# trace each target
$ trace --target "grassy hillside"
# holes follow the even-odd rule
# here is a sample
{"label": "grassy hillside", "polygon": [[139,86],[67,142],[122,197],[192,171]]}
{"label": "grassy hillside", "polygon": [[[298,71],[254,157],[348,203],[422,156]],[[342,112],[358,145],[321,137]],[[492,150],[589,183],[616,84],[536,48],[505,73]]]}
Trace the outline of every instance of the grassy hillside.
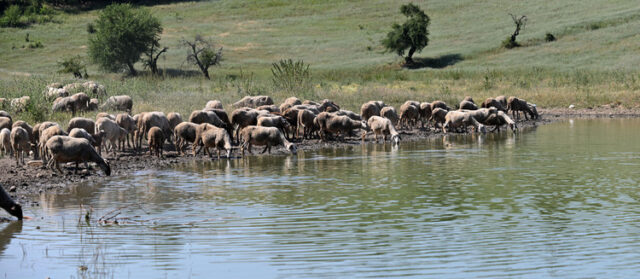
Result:
{"label": "grassy hillside", "polygon": [[[415,57],[427,67],[410,70],[400,68],[397,63],[402,60],[394,54],[384,53],[379,43],[393,22],[403,22],[398,6],[407,1],[288,1],[282,0],[260,1],[243,1],[221,0],[158,5],[149,8],[161,21],[164,27],[161,43],[170,48],[165,57],[159,61],[159,66],[173,73],[196,69],[184,63],[186,50],[180,46],[180,40],[199,34],[212,37],[224,47],[224,63],[212,70],[212,81],[203,80],[199,77],[170,77],[160,80],[141,77],[121,80],[120,75],[100,73],[94,66],[88,67],[91,78],[106,84],[110,94],[124,93],[142,97],[136,104],[136,109],[157,109],[189,111],[208,99],[217,98],[231,101],[244,94],[269,94],[281,99],[286,96],[271,86],[269,69],[272,63],[283,58],[303,59],[311,65],[315,89],[306,93],[309,98],[333,97],[353,110],[366,98],[380,98],[395,104],[409,98],[424,100],[439,98],[454,102],[468,94],[478,99],[501,94],[522,96],[539,104],[549,106],[564,106],[570,103],[587,106],[619,102],[631,107],[639,103],[640,81],[640,5],[634,0],[540,1],[509,1],[503,0],[481,1],[416,1],[431,17],[430,44]],[[47,82],[65,79],[55,74],[60,57],[78,54],[86,55],[87,34],[86,25],[96,19],[99,10],[75,14],[59,14],[56,22],[20,29],[8,28],[0,29],[0,88],[8,97],[32,93],[30,88],[42,88]],[[500,42],[512,32],[514,27],[508,13],[528,15],[529,21],[518,39],[525,47],[511,50],[500,49]],[[41,41],[45,48],[23,48],[27,32],[31,41]],[[555,34],[559,41],[547,43],[543,39],[546,32]],[[174,98],[190,105],[164,101]]]}

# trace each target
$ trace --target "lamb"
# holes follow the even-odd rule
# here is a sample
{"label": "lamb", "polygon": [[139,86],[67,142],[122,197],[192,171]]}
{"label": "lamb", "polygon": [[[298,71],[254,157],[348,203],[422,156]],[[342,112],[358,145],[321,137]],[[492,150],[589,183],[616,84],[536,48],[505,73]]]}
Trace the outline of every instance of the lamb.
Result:
{"label": "lamb", "polygon": [[326,141],[326,133],[335,133],[340,135],[344,139],[345,136],[349,134],[356,129],[366,129],[367,127],[365,121],[359,121],[353,120],[346,116],[332,116],[325,120],[323,130],[323,134],[321,134],[322,139]]}
{"label": "lamb", "polygon": [[477,110],[478,108],[473,102],[462,100],[459,106],[460,111],[461,110]]}
{"label": "lamb", "polygon": [[211,100],[206,103],[205,108],[220,109],[224,109],[222,103],[218,100]]}
{"label": "lamb", "polygon": [[447,133],[447,129],[462,128],[466,131],[468,125],[472,125],[477,129],[475,130],[486,134],[486,129],[483,124],[479,123],[470,113],[462,111],[449,111],[445,117],[445,122],[442,129],[444,133]]}
{"label": "lamb", "polygon": [[372,116],[380,115],[381,108],[385,106],[383,102],[379,101],[369,101],[361,106],[361,115],[362,119],[366,121]]}
{"label": "lamb", "polygon": [[[378,136],[382,134],[383,141],[387,141],[387,136],[391,135],[391,141],[393,145],[398,145],[400,140],[399,134],[394,127],[390,119],[378,116],[372,116],[368,121],[368,125],[370,129],[374,132],[374,137],[376,142],[378,142]],[[366,130],[362,135],[362,139],[364,140],[366,135]]]}
{"label": "lamb", "polygon": [[8,212],[9,214],[18,218],[18,220],[22,220],[23,218],[23,213],[21,205],[13,201],[6,191],[4,189],[1,185],[0,188],[0,208],[2,208]]}
{"label": "lamb", "polygon": [[12,119],[7,117],[0,117],[0,130],[6,128],[10,130],[13,124]]}
{"label": "lamb", "polygon": [[508,110],[500,102],[493,98],[488,98],[481,104],[481,108],[487,108],[494,107],[499,110],[502,111],[506,112]]}
{"label": "lamb", "polygon": [[220,159],[220,150],[227,150],[227,158],[231,157],[232,146],[231,139],[228,133],[225,129],[218,128],[214,128],[208,130],[202,134],[202,140],[205,150],[205,154],[209,154],[210,157],[213,157],[213,155],[209,150],[210,147],[215,147],[217,150],[218,159]]}
{"label": "lamb", "polygon": [[147,134],[148,130],[152,127],[159,127],[163,131],[165,140],[168,140],[172,145],[171,138],[172,134],[171,132],[170,125],[167,118],[163,112],[148,112],[144,113],[141,113],[138,120],[134,138],[136,142],[134,143],[139,151],[142,143],[142,138]]}
{"label": "lamb", "polygon": [[242,129],[242,136],[243,140],[242,149],[242,155],[244,158],[245,149],[247,149],[251,154],[252,150],[252,145],[264,145],[266,146],[262,153],[269,152],[270,154],[271,147],[283,144],[287,150],[293,154],[297,154],[297,149],[296,145],[288,141],[284,136],[277,128],[273,127],[262,127],[250,125]]}
{"label": "lamb", "polygon": [[421,123],[423,128],[428,125],[428,121],[431,117],[432,110],[431,109],[431,104],[427,102],[421,102],[419,107],[420,117]]}
{"label": "lamb", "polygon": [[289,123],[284,117],[276,115],[261,115],[260,117],[259,115],[257,122],[257,126],[270,127],[275,127],[279,129],[287,138],[289,138],[288,131],[289,127],[290,127]]}
{"label": "lamb", "polygon": [[51,158],[46,166],[53,170],[54,165],[60,173],[63,173],[58,163],[72,162],[76,163],[75,173],[77,173],[79,162],[95,162],[104,172],[108,177],[111,173],[111,169],[108,163],[97,153],[88,140],[81,138],[74,138],[67,136],[54,136],[47,141],[46,146],[47,150],[51,153]]}
{"label": "lamb", "polygon": [[[135,132],[137,126],[135,120],[127,113],[121,113],[117,115],[115,120],[117,124],[121,127],[126,131],[127,131],[126,142],[128,147],[131,148],[131,143],[134,139],[133,136]],[[120,142],[122,148],[123,147],[125,143],[125,142],[124,138],[121,143]]]}
{"label": "lamb", "polygon": [[7,128],[2,128],[0,131],[0,150],[3,155],[12,155],[13,151],[12,147],[11,146],[11,135],[10,137],[11,132],[12,131]]}
{"label": "lamb", "polygon": [[19,98],[15,98],[10,101],[10,104],[14,111],[15,112],[21,112],[25,110],[26,108],[30,103],[30,97],[28,96],[23,96]]}
{"label": "lamb", "polygon": [[196,134],[196,130],[198,125],[190,122],[183,122],[179,124],[174,128],[174,137],[176,141],[176,148],[179,154],[184,154],[183,149],[185,145],[186,147],[187,142],[195,142]]}
{"label": "lamb", "polygon": [[495,126],[494,130],[493,131],[497,130],[500,131],[500,127],[503,125],[507,124],[510,129],[515,133],[518,129],[516,124],[508,115],[508,114],[501,111],[496,112],[498,113],[492,115],[487,118],[485,122],[487,125],[491,125]]}
{"label": "lamb", "polygon": [[527,114],[529,114],[530,115],[532,119],[537,119],[539,115],[537,113],[537,108],[535,112],[534,111],[531,106],[529,106],[527,102],[524,100],[522,100],[512,96],[513,97],[509,97],[507,107],[507,111],[511,110],[514,117],[514,118],[519,119],[520,115],[520,111],[522,111],[526,120],[528,120]]}
{"label": "lamb", "polygon": [[[113,154],[113,156],[117,156],[117,146],[118,142],[123,142],[127,135],[127,131],[121,127],[114,121],[108,118],[104,117],[96,121],[95,133],[104,132],[103,144],[106,148],[106,141],[110,141],[110,148]],[[99,148],[102,149],[102,146]],[[121,147],[124,149],[124,146]]]}
{"label": "lamb", "polygon": [[244,107],[249,107],[254,108],[265,105],[270,105],[274,104],[273,100],[268,96],[246,96],[239,101],[233,104],[233,107],[237,108]]}
{"label": "lamb", "polygon": [[430,104],[431,110],[432,111],[436,108],[440,108],[450,112],[451,108],[447,106],[445,102],[437,100],[438,101],[434,101]]}
{"label": "lamb", "polygon": [[100,108],[103,110],[112,110],[125,111],[130,113],[132,109],[133,102],[131,97],[127,95],[121,95],[117,96],[112,96],[108,98]]}
{"label": "lamb", "polygon": [[19,158],[21,157],[22,164],[24,164],[24,152],[28,153],[31,147],[27,130],[21,127],[13,127],[10,136],[10,140],[16,161],[16,165],[19,166],[20,164]]}
{"label": "lamb", "polygon": [[310,139],[313,132],[317,130],[317,128],[314,124],[314,120],[316,116],[312,111],[308,110],[299,110],[298,112],[297,123],[296,137],[300,138],[299,137],[299,128],[302,127],[303,129],[303,139]]}
{"label": "lamb", "polygon": [[390,106],[385,106],[387,107],[382,108],[380,112],[380,116],[389,119],[394,124],[392,125],[397,125],[399,120],[399,117],[397,112],[394,107]]}
{"label": "lamb", "polygon": [[439,122],[439,124],[443,124],[446,120],[445,118],[448,111],[444,109],[440,108],[435,108],[432,112],[431,116],[429,120],[434,122],[435,123],[434,128]]}
{"label": "lamb", "polygon": [[400,126],[402,126],[410,129],[416,125],[418,120],[419,120],[420,116],[419,108],[414,105],[413,103],[409,102],[405,102],[400,108]]}
{"label": "lamb", "polygon": [[149,129],[147,137],[148,139],[149,152],[151,156],[153,154],[154,149],[156,154],[159,157],[163,157],[162,153],[163,151],[163,145],[165,140],[163,131],[159,128],[154,126]]}
{"label": "lamb", "polygon": [[174,130],[175,126],[176,126],[180,123],[183,122],[182,118],[180,114],[176,112],[171,112],[167,114],[167,119],[168,119],[171,130],[172,131]]}

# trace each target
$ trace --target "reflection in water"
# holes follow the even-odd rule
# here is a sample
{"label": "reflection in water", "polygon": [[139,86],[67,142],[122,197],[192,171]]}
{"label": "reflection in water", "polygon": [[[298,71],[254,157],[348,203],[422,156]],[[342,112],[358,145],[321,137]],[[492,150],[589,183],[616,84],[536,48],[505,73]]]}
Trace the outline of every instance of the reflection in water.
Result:
{"label": "reflection in water", "polygon": [[0,255],[5,250],[7,245],[10,243],[14,236],[14,235],[22,233],[23,221],[21,220],[17,221],[12,221],[5,225],[0,225]]}
{"label": "reflection in water", "polygon": [[[632,277],[640,271],[635,255],[640,242],[637,168],[640,156],[637,140],[640,120],[577,120],[573,123],[559,123],[512,132],[466,135],[452,134],[419,142],[403,142],[398,148],[388,144],[369,144],[313,151],[299,151],[297,155],[248,157],[244,159],[186,163],[167,170],[150,170],[96,184],[79,184],[67,195],[43,196],[42,218],[27,222],[23,231],[0,239],[8,239],[0,253],[0,268],[8,277],[100,277],[209,277],[214,272],[221,277],[243,278],[286,277],[296,278],[323,277],[437,277],[454,278],[483,277]],[[119,207],[121,216],[143,221],[106,226],[96,225],[96,219]],[[79,204],[93,207],[92,222],[84,223]]]}

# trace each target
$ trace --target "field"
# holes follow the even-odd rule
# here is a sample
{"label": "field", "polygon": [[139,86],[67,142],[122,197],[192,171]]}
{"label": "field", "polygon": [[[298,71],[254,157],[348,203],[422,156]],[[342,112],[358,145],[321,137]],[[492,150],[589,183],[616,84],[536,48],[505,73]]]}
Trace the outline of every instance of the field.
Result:
{"label": "field", "polygon": [[[518,96],[544,107],[565,107],[571,104],[584,108],[605,105],[636,107],[640,102],[640,12],[636,1],[488,1],[416,1],[431,18],[429,45],[415,57],[421,67],[407,69],[400,66],[401,58],[392,53],[385,53],[379,42],[389,30],[392,23],[405,20],[399,12],[400,1],[225,1],[184,2],[146,7],[161,20],[164,28],[161,43],[170,49],[158,64],[165,73],[162,78],[152,78],[144,74],[134,77],[103,73],[94,66],[88,68],[89,78],[105,85],[110,95],[127,94],[134,97],[134,111],[157,110],[187,112],[200,108],[210,99],[218,99],[228,104],[244,95],[268,94],[278,102],[293,94],[275,88],[271,80],[271,64],[281,59],[301,59],[311,65],[312,89],[295,93],[298,97],[308,99],[333,99],[347,109],[357,110],[360,104],[370,99],[381,99],[396,106],[408,99],[424,101],[440,99],[453,104],[469,94],[477,100],[496,95]],[[96,20],[99,10],[71,13],[58,12],[55,22],[23,28],[0,28],[0,90],[2,97],[33,96],[40,109],[45,111],[50,105],[39,97],[45,85],[53,81],[71,82],[70,76],[57,74],[57,62],[63,57],[79,54],[86,56],[87,24]],[[212,80],[201,78],[195,68],[184,63],[186,51],[179,42],[198,34],[211,37],[224,48],[222,65],[211,70]],[[514,26],[508,13],[528,15],[529,21],[518,40],[525,46],[510,50],[500,48],[500,42],[510,35]],[[23,114],[23,118],[34,121],[44,117],[63,120],[69,115]],[[43,48],[23,48],[28,33],[31,41],[42,41]],[[544,37],[549,31],[559,39],[554,42],[545,42]]]}

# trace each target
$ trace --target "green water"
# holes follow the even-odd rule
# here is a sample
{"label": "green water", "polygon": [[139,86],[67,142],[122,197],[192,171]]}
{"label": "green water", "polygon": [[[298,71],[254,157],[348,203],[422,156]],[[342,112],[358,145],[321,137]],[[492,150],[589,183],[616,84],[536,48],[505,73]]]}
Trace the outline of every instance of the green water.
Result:
{"label": "green water", "polygon": [[[172,169],[137,172],[131,176],[110,178],[101,183],[78,185],[68,195],[41,195],[41,207],[29,208],[24,214],[37,217],[23,223],[0,224],[0,278],[258,278],[352,278],[356,277],[507,278],[632,278],[640,274],[640,211],[638,188],[640,178],[640,119],[605,119],[558,122],[513,134],[463,135],[403,144],[399,148],[378,144],[301,152],[294,156],[267,156],[180,165]],[[118,207],[120,224],[100,225],[96,220]],[[86,222],[79,204],[93,208],[90,221]]]}

